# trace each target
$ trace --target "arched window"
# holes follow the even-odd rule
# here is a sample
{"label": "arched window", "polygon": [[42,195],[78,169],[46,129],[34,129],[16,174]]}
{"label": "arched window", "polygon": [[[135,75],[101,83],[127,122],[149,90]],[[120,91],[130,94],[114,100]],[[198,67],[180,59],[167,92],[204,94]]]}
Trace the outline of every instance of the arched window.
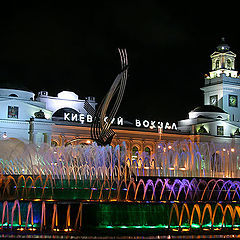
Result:
{"label": "arched window", "polygon": [[144,151],[145,151],[147,159],[148,157],[149,159],[151,155],[151,151],[149,147],[146,147]]}
{"label": "arched window", "polygon": [[132,149],[132,161],[135,160],[139,159],[138,158],[138,149],[135,145]]}
{"label": "arched window", "polygon": [[14,94],[10,94],[9,97],[18,97],[18,95]]}
{"label": "arched window", "polygon": [[52,140],[51,142],[51,146],[54,147],[58,146],[58,142],[56,140]]}

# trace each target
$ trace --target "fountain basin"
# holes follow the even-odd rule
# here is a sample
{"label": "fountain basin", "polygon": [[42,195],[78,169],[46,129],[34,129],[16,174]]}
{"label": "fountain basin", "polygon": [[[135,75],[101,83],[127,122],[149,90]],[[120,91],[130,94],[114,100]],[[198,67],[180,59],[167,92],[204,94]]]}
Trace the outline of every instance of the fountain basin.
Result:
{"label": "fountain basin", "polygon": [[114,234],[112,233],[125,234],[161,234],[188,233],[195,234],[210,232],[226,232],[236,233],[240,232],[240,202],[206,202],[190,203],[173,201],[171,202],[161,202],[155,203],[151,202],[147,202],[87,201],[40,201],[38,198],[31,201],[18,200],[0,203],[0,230],[2,233],[13,232],[36,232],[44,234],[62,234],[67,232],[73,234],[82,234],[86,235],[95,233]]}

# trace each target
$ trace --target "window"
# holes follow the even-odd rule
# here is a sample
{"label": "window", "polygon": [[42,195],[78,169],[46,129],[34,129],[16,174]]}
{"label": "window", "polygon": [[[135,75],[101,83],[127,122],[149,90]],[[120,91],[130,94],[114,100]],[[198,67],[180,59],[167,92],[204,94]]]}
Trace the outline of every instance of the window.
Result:
{"label": "window", "polygon": [[224,135],[224,127],[222,126],[217,126],[217,135],[222,136]]}
{"label": "window", "polygon": [[9,97],[18,97],[18,95],[14,94],[10,94]]}
{"label": "window", "polygon": [[8,118],[13,118],[18,119],[18,109],[20,109],[16,106],[8,106]]}
{"label": "window", "polygon": [[234,95],[229,95],[229,106],[232,107],[238,107],[238,96]]}
{"label": "window", "polygon": [[218,70],[219,66],[220,61],[218,60],[216,60],[215,67],[216,70],[217,68]]}
{"label": "window", "polygon": [[212,95],[214,96],[210,96],[210,105],[217,106],[218,102],[218,95]]}
{"label": "window", "polygon": [[227,68],[230,69],[231,69],[231,60],[229,59],[227,59]]}
{"label": "window", "polygon": [[145,150],[146,156],[149,160],[151,153],[151,151],[149,147],[146,147]]}
{"label": "window", "polygon": [[138,149],[135,145],[132,149],[132,160],[137,160],[138,158]]}
{"label": "window", "polygon": [[52,140],[51,142],[51,146],[54,147],[58,146],[58,142],[56,140]]}

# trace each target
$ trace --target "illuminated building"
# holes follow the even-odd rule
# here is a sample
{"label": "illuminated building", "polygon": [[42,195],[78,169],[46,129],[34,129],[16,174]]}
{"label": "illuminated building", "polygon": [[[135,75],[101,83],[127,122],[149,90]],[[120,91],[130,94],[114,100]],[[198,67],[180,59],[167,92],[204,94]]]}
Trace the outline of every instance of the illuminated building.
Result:
{"label": "illuminated building", "polygon": [[16,138],[21,140],[21,141],[39,144],[46,143],[50,143],[51,139],[52,125],[54,124],[51,119],[52,117],[52,112],[48,110],[43,102],[34,101],[34,93],[26,89],[22,88],[20,89],[13,86],[9,87],[10,86],[3,86],[0,89],[0,135],[1,139],[12,138]]}
{"label": "illuminated building", "polygon": [[[52,112],[53,114],[53,120],[61,121],[64,120],[75,121],[79,122],[84,121],[84,117],[86,117],[87,113],[85,109],[84,108],[84,104],[85,100],[78,99],[78,95],[77,95],[73,92],[67,91],[63,91],[59,93],[58,93],[57,97],[49,96],[47,91],[40,91],[37,96],[36,100],[40,102],[44,102],[46,104],[46,108]],[[96,103],[94,97],[86,97],[86,99],[95,110]]]}
{"label": "illuminated building", "polygon": [[[240,83],[238,73],[235,69],[235,62],[236,54],[230,51],[230,47],[223,41],[217,46],[217,50],[211,55],[212,63],[212,71],[205,78],[205,85],[202,89],[204,93],[204,105],[197,107],[189,113],[189,119],[181,120],[177,124],[170,122],[164,122],[152,120],[141,120],[137,119],[133,122],[129,122],[119,116],[113,121],[113,128],[116,134],[113,139],[112,144],[114,146],[120,144],[124,141],[130,153],[129,158],[135,158],[144,151],[153,156],[158,152],[158,142],[165,142],[170,145],[173,141],[188,139],[194,142],[204,142],[227,143],[232,145],[239,144],[240,110]],[[57,145],[78,144],[82,143],[87,144],[91,143],[90,128],[91,128],[92,116],[88,115],[84,107],[85,100],[87,100],[95,110],[97,104],[94,97],[87,97],[84,99],[79,99],[77,93],[66,91],[59,92],[56,97],[48,95],[48,91],[40,91],[34,100],[35,94],[30,91],[18,89],[2,87],[0,90],[0,130],[2,139],[9,138],[17,138],[26,142],[27,141],[37,144],[46,143],[50,143],[50,139],[53,146]]]}
{"label": "illuminated building", "polygon": [[239,112],[240,104],[239,105],[240,97],[240,78],[237,71],[235,69],[235,60],[236,54],[230,51],[230,47],[225,42],[224,38],[222,38],[222,42],[217,47],[217,51],[210,55],[212,62],[212,71],[205,78],[205,86],[200,89],[204,92],[204,105],[196,108],[189,113],[189,119],[179,121],[178,126],[181,131],[187,132],[190,134],[204,134],[212,136],[221,136],[227,138],[238,137],[240,133],[239,131],[240,123],[240,110]]}

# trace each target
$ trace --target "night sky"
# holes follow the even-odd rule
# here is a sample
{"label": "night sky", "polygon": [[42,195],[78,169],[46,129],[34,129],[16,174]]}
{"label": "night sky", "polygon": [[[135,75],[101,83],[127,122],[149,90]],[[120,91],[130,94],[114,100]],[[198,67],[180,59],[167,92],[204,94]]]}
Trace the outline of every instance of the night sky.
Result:
{"label": "night sky", "polygon": [[233,6],[219,6],[185,5],[162,5],[162,1],[112,1],[99,3],[91,2],[86,5],[56,5],[52,6],[43,4],[36,7],[12,5],[8,7],[1,7],[0,15],[0,83],[6,82],[25,87],[31,90],[36,94],[42,90],[48,91],[50,96],[56,96],[58,92],[65,90],[74,91],[82,99],[88,96],[95,96],[97,102],[101,102],[120,70],[120,60],[117,49],[118,47],[127,49],[129,60],[129,75],[123,100],[117,116],[122,116],[129,120],[137,118],[141,119],[164,120],[175,121],[187,118],[188,112],[203,103],[203,94],[200,89],[204,84],[204,74],[209,72],[211,67],[210,54],[214,52],[222,37],[225,37],[233,52],[237,53],[236,70],[240,70],[240,43],[239,10]]}

